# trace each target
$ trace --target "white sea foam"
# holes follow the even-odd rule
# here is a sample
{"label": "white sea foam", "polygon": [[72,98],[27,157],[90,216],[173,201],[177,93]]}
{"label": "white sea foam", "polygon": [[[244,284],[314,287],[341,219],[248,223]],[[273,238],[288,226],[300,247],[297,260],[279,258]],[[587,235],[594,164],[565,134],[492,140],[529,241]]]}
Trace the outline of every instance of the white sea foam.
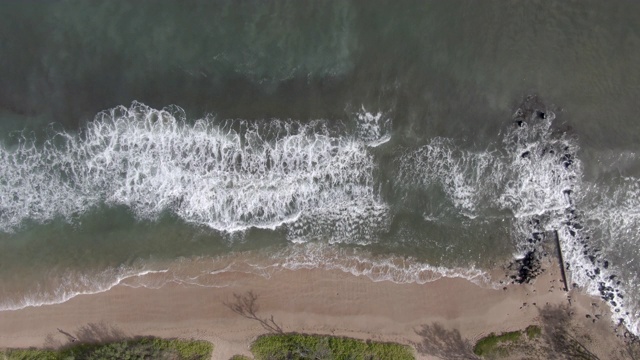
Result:
{"label": "white sea foam", "polygon": [[[636,259],[640,258],[640,250],[636,244],[640,234],[640,180],[633,177],[619,177],[611,185],[591,184],[585,187],[585,196],[581,199],[582,217],[584,228],[568,228],[563,232],[564,237],[583,240],[579,242],[574,241],[568,251],[577,259],[576,264],[586,270],[577,272],[576,276],[572,275],[573,281],[584,287],[592,294],[598,296],[608,295],[614,321],[618,323],[622,319],[626,327],[635,334],[640,334],[640,286],[639,269]],[[586,261],[584,251],[597,256]],[[594,240],[584,242],[587,237]]]}
{"label": "white sea foam", "polygon": [[360,111],[356,114],[357,120],[357,137],[365,142],[369,147],[376,147],[388,142],[391,138],[392,119],[388,117],[382,112],[378,112],[374,114],[367,111],[363,105]]}
{"label": "white sea foam", "polygon": [[551,128],[554,117],[552,113],[547,113],[546,118],[533,122],[524,123],[519,127],[513,127],[504,138],[505,147],[509,158],[507,168],[509,172],[505,186],[498,202],[503,208],[512,209],[515,217],[535,215],[540,215],[550,211],[561,211],[570,206],[566,196],[567,191],[576,194],[580,194],[580,183],[582,175],[582,166],[580,160],[574,156],[579,151],[576,142],[564,134],[554,133]]}
{"label": "white sea foam", "polygon": [[[400,159],[399,178],[405,184],[423,186],[440,186],[445,192],[456,208],[472,216],[476,216],[483,209],[490,208],[510,210],[516,218],[543,214],[550,211],[564,210],[568,205],[565,191],[579,192],[579,184],[578,180],[581,176],[581,162],[573,157],[577,149],[576,143],[565,136],[558,136],[551,131],[552,118],[551,114],[533,124],[524,123],[522,127],[514,127],[508,130],[503,139],[503,147],[491,150],[479,151],[466,150],[452,139],[435,138],[418,150],[406,152]],[[566,153],[572,156],[570,166],[564,167],[561,159]]]}
{"label": "white sea foam", "polygon": [[[251,227],[271,229],[303,219],[325,220],[319,233],[303,224],[296,227],[291,237],[299,241],[305,236],[315,237],[347,230],[341,238],[361,242],[371,241],[370,229],[379,228],[380,216],[384,216],[386,207],[376,195],[373,174],[375,164],[365,145],[389,135],[382,127],[382,114],[371,115],[365,111],[357,116],[357,135],[333,134],[324,121],[299,122],[274,120],[263,122],[236,121],[220,122],[210,118],[201,119],[192,124],[186,122],[184,112],[177,107],[156,110],[135,102],[130,108],[118,107],[99,114],[79,136],[60,132],[40,146],[24,138],[17,149],[0,148],[0,231],[12,231],[28,218],[42,222],[61,216],[70,219],[101,203],[128,206],[141,218],[152,219],[167,209],[188,222],[204,224],[221,231],[241,231]],[[356,215],[368,209],[373,211],[372,216]],[[362,232],[365,238],[352,237]],[[356,214],[350,220],[348,214]]]}
{"label": "white sea foam", "polygon": [[17,310],[29,307],[36,307],[57,304],[65,302],[77,296],[82,295],[96,294],[107,291],[117,285],[130,278],[143,277],[152,274],[164,273],[168,270],[153,270],[136,267],[132,267],[121,266],[121,267],[108,269],[97,273],[88,274],[84,273],[70,272],[47,279],[48,283],[41,283],[32,288],[26,290],[26,294],[22,293],[15,293],[13,298],[4,297],[0,303],[0,311]]}
{"label": "white sea foam", "polygon": [[[489,151],[468,150],[451,139],[435,138],[417,150],[408,151],[399,158],[399,183],[410,188],[416,186],[424,188],[438,187],[443,190],[460,215],[473,219],[483,215],[488,210],[507,210],[513,213],[514,221],[513,233],[517,240],[526,240],[532,232],[531,221],[533,217],[553,213],[561,214],[572,204],[567,200],[568,194],[580,193],[580,182],[582,175],[581,161],[574,156],[578,149],[574,140],[562,134],[555,134],[551,127],[554,116],[550,112],[547,117],[534,123],[524,123],[519,127],[514,126],[507,130],[502,140],[502,146],[495,146]],[[526,246],[526,242],[518,243]]]}
{"label": "white sea foam", "polygon": [[314,269],[337,270],[357,276],[365,276],[374,281],[390,281],[395,283],[406,284],[414,283],[423,284],[443,278],[463,278],[480,286],[491,287],[496,287],[487,273],[474,267],[464,268],[450,268],[442,266],[433,266],[409,257],[387,256],[375,256],[364,249],[339,247],[317,242],[306,244],[302,246],[292,246],[283,251],[272,256],[278,267],[291,270],[306,269]]}
{"label": "white sea foam", "polygon": [[455,207],[470,217],[475,216],[484,204],[486,196],[495,196],[495,189],[503,177],[502,165],[494,154],[488,151],[476,152],[463,150],[451,139],[437,137],[424,146],[415,151],[410,151],[401,156],[399,161],[400,165],[398,174],[399,182],[405,186],[418,186],[426,188],[433,186],[440,186],[449,197]]}
{"label": "white sea foam", "polygon": [[423,284],[444,278],[462,278],[484,287],[496,288],[499,284],[492,282],[487,272],[474,268],[449,268],[442,266],[432,266],[409,257],[387,256],[375,256],[363,248],[347,248],[320,242],[312,242],[303,244],[292,244],[281,250],[268,255],[261,252],[234,253],[215,257],[203,257],[181,258],[169,263],[145,266],[141,261],[136,266],[112,268],[91,274],[83,273],[67,273],[47,279],[47,282],[27,290],[26,294],[18,292],[13,299],[4,298],[0,304],[0,311],[13,310],[63,303],[77,296],[104,292],[118,285],[136,288],[140,287],[158,289],[170,284],[207,287],[225,287],[237,283],[238,275],[270,278],[277,272],[285,270],[313,269],[336,270],[356,276],[364,276],[374,281],[389,281],[401,284]]}

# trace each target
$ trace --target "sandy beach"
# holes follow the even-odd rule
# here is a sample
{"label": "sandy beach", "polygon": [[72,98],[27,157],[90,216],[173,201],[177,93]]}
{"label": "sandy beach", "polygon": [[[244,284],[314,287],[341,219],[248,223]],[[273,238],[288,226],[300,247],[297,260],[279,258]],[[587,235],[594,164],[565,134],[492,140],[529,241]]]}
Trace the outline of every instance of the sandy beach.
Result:
{"label": "sandy beach", "polygon": [[[258,315],[265,318],[272,316],[276,324],[286,331],[338,335],[408,344],[422,340],[415,332],[423,325],[442,324],[446,329],[458,329],[463,337],[473,341],[489,333],[522,329],[538,320],[540,308],[547,304],[562,305],[571,302],[578,318],[592,324],[591,313],[599,312],[602,319],[590,326],[598,333],[612,333],[606,306],[598,300],[575,291],[567,293],[561,289],[560,275],[556,267],[551,267],[531,284],[507,286],[505,290],[484,288],[463,279],[445,278],[426,284],[396,284],[388,281],[378,282],[338,271],[302,270],[277,272],[269,279],[253,275],[236,273],[229,274],[232,285],[220,288],[177,285],[167,285],[159,289],[137,288],[121,285],[103,293],[79,296],[61,304],[0,312],[0,347],[40,347],[65,343],[70,339],[60,331],[75,335],[80,328],[89,324],[100,324],[111,330],[128,335],[148,335],[205,339],[215,344],[213,359],[227,359],[236,353],[250,355],[249,346],[255,337],[267,332],[257,321],[244,318],[232,312],[225,304],[234,300],[234,294],[245,294],[250,291],[257,295]],[[424,354],[417,354],[418,358],[430,358]],[[602,347],[604,353],[611,350],[607,347]]]}

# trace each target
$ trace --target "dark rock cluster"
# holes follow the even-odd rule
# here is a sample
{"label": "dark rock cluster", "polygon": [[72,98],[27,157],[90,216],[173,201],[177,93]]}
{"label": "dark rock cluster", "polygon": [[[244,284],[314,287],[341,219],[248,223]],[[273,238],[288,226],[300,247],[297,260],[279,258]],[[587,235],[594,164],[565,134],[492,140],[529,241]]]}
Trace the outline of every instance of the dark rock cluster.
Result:
{"label": "dark rock cluster", "polygon": [[524,122],[533,120],[538,119],[546,119],[550,114],[545,105],[538,96],[534,95],[528,95],[524,100],[514,114],[513,119],[515,125],[520,127],[523,126]]}
{"label": "dark rock cluster", "polygon": [[525,283],[532,283],[534,279],[544,271],[542,260],[548,256],[545,241],[546,236],[542,224],[543,220],[538,217],[531,217],[528,222],[531,232],[526,241],[528,249],[522,258],[513,260],[506,268],[508,277],[512,283],[524,284]]}
{"label": "dark rock cluster", "polygon": [[566,214],[567,221],[563,224],[567,226],[569,235],[574,239],[574,246],[580,249],[582,255],[588,260],[587,264],[588,268],[583,268],[587,276],[594,281],[598,281],[598,291],[602,299],[614,307],[614,312],[619,313],[624,296],[619,288],[621,281],[617,279],[617,275],[613,274],[609,271],[610,264],[609,260],[604,259],[600,249],[591,246],[588,242],[590,236],[582,234],[583,227],[580,223],[575,210],[571,209]]}
{"label": "dark rock cluster", "polygon": [[523,258],[514,260],[507,268],[510,274],[509,277],[513,283],[523,284],[533,282],[534,279],[543,272],[540,252],[536,248],[526,253]]}

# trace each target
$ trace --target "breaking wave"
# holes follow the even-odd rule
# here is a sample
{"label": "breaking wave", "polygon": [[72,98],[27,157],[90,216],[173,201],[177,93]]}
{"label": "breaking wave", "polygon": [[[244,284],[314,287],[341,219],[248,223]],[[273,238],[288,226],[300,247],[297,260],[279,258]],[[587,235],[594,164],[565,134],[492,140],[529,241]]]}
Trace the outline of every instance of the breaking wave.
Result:
{"label": "breaking wave", "polygon": [[[274,120],[264,122],[236,121],[219,122],[208,117],[189,124],[182,109],[174,106],[157,111],[138,102],[129,108],[119,107],[101,113],[78,135],[62,132],[57,133],[40,146],[24,137],[16,149],[0,148],[0,231],[13,231],[26,219],[45,222],[59,216],[71,219],[100,204],[128,206],[139,218],[152,219],[165,211],[170,211],[186,221],[205,225],[223,232],[241,231],[251,227],[273,229],[288,223],[296,223],[290,236],[297,241],[340,233],[333,241],[371,242],[371,234],[385,225],[386,207],[376,193],[374,183],[375,165],[367,144],[384,142],[390,129],[378,126],[391,121],[364,111],[356,116],[357,134],[350,136],[330,128],[326,121],[301,122]],[[308,225],[311,218],[316,225]]]}
{"label": "breaking wave", "polygon": [[[437,186],[443,190],[456,209],[470,217],[476,217],[487,211],[494,210],[509,210],[515,218],[524,218],[534,215],[541,215],[549,211],[562,210],[568,206],[566,195],[567,191],[576,192],[579,185],[578,180],[581,176],[581,163],[574,155],[578,148],[576,142],[567,136],[554,134],[552,130],[553,114],[549,112],[545,118],[532,123],[523,123],[507,130],[502,139],[503,146],[487,150],[468,150],[451,139],[437,138],[416,150],[408,151],[400,157],[398,175],[401,184],[407,188],[420,187],[425,188]],[[570,165],[565,158],[571,159]]]}

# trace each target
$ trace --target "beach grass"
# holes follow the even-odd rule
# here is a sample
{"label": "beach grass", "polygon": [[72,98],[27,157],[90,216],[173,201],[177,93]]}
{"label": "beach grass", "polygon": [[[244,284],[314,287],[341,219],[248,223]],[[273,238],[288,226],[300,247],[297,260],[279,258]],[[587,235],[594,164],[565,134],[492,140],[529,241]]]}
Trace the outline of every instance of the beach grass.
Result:
{"label": "beach grass", "polygon": [[522,331],[513,331],[511,332],[507,332],[497,335],[492,333],[478,341],[474,347],[473,351],[476,355],[483,356],[498,354],[502,354],[508,351],[505,347],[511,344],[519,342],[523,335]]}
{"label": "beach grass", "polygon": [[53,350],[29,349],[11,349],[13,350],[0,351],[0,360],[56,360],[61,359],[60,355],[57,351]]}
{"label": "beach grass", "polygon": [[525,332],[528,338],[530,339],[534,339],[541,335],[542,330],[541,330],[540,326],[534,325],[529,325],[525,330]]}
{"label": "beach grass", "polygon": [[140,337],[113,342],[101,343],[85,343],[73,344],[57,350],[29,349],[11,349],[0,352],[0,360],[75,360],[84,359],[88,360],[107,359],[160,359],[167,358],[179,360],[210,360],[213,349],[213,345],[207,341],[175,339],[164,339],[152,337]]}
{"label": "beach grass", "polygon": [[411,360],[415,359],[413,352],[410,347],[395,343],[385,343],[359,340],[350,338],[319,335],[311,335],[292,333],[288,334],[271,334],[258,337],[251,346],[251,350],[257,360],[270,359],[294,359],[292,360],[315,358],[348,359],[378,359]]}

